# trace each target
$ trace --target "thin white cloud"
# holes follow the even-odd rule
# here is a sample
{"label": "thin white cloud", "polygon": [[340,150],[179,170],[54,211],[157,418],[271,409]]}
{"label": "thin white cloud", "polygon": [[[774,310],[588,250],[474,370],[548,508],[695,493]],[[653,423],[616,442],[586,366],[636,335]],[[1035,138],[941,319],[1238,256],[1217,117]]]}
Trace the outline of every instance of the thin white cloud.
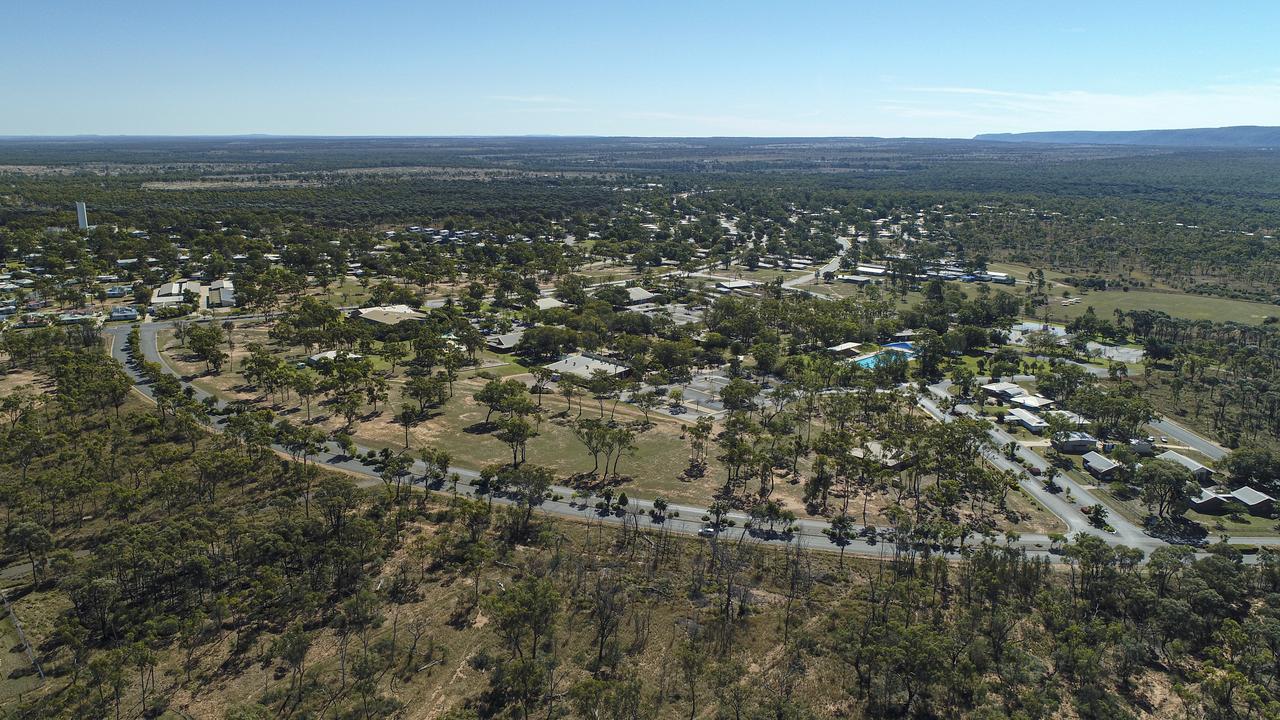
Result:
{"label": "thin white cloud", "polygon": [[523,104],[575,104],[574,100],[560,96],[550,95],[494,95],[487,98],[494,101]]}
{"label": "thin white cloud", "polygon": [[1006,132],[1083,129],[1127,130],[1258,124],[1273,124],[1280,115],[1280,82],[1260,82],[1247,84],[1224,84],[1187,89],[1125,94],[1075,90],[1040,92],[1020,92],[977,87],[908,87],[905,96],[882,102],[879,109],[902,118],[948,118],[974,123],[975,132]]}
{"label": "thin white cloud", "polygon": [[645,127],[662,126],[665,134],[671,135],[778,136],[836,136],[849,134],[849,127],[843,123],[823,122],[823,113],[816,110],[794,112],[785,117],[765,116],[754,114],[707,114],[660,111],[628,111],[620,113],[619,117],[625,120],[640,121]]}

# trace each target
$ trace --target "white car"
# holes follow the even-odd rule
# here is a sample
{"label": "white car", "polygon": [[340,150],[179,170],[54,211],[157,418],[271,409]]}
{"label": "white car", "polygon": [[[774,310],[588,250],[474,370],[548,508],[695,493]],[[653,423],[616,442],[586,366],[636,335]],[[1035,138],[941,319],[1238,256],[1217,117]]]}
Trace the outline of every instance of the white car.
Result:
{"label": "white car", "polygon": [[712,537],[716,535],[716,529],[709,525],[708,525],[701,528],[698,532],[699,536],[704,537]]}

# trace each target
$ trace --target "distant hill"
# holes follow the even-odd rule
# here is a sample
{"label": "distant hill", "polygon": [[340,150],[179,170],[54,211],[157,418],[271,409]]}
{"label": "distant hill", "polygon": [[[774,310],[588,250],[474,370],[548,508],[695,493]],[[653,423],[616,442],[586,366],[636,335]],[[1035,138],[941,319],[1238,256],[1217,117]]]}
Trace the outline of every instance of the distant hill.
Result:
{"label": "distant hill", "polygon": [[982,134],[975,136],[974,140],[1000,142],[1102,145],[1134,145],[1176,147],[1218,147],[1235,148],[1258,147],[1280,147],[1280,127],[1264,126],[1232,126],[1232,127],[1130,131],[1053,131],[1043,132]]}

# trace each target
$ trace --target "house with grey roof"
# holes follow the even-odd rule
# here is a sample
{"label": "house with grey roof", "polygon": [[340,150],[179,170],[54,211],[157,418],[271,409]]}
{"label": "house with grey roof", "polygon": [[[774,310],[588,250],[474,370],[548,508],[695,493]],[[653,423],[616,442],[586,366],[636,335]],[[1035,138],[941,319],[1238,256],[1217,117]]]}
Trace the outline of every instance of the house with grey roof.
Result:
{"label": "house with grey roof", "polygon": [[1189,470],[1195,479],[1203,485],[1211,483],[1214,472],[1212,469],[1192,459],[1174,451],[1168,450],[1156,456],[1159,459],[1174,463],[1182,466]]}
{"label": "house with grey roof", "polygon": [[1092,476],[1100,480],[1106,480],[1112,478],[1121,466],[1116,462],[1096,451],[1091,451],[1086,453],[1082,457],[1084,467]]}

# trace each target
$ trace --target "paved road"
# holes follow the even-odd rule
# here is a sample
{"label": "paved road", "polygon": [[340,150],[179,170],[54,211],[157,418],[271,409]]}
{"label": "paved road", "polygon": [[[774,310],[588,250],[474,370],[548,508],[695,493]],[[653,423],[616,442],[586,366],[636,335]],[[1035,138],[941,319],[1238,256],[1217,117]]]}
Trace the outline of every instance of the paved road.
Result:
{"label": "paved road", "polygon": [[[1059,485],[1071,491],[1071,496],[1080,503],[1068,502],[1065,492],[1051,492],[1044,488],[1044,483],[1016,462],[1008,459],[998,448],[1007,447],[1015,438],[1000,428],[992,427],[987,433],[997,450],[987,454],[987,459],[998,468],[1009,471],[1018,479],[1018,484],[1051,512],[1061,518],[1068,528],[1068,534],[1084,533],[1104,538],[1109,542],[1123,542],[1135,547],[1151,545],[1156,548],[1161,543],[1121,517],[1110,523],[1117,531],[1113,534],[1092,526],[1080,510],[1080,504],[1092,505],[1098,501],[1070,478],[1061,477]],[[944,412],[933,397],[919,396],[919,406],[941,423],[950,423],[955,417]],[[1017,456],[1022,460],[1046,473],[1051,470],[1050,464],[1035,452],[1018,444]],[[929,387],[929,392],[939,400],[948,397],[946,382]]]}
{"label": "paved road", "polygon": [[[703,531],[706,509],[680,505],[668,505],[666,520],[660,522],[649,517],[648,512],[653,506],[651,500],[631,499],[628,513],[609,513],[594,509],[595,499],[573,500],[574,489],[553,485],[551,493],[563,496],[565,500],[546,500],[539,507],[539,511],[554,515],[617,525],[633,523],[641,527],[663,528],[679,534],[696,535]],[[717,537],[778,545],[792,544],[818,550],[837,552],[842,548],[822,532],[830,526],[824,521],[804,519],[797,522],[799,533],[747,533],[743,526],[750,518],[741,512],[725,514],[725,521],[732,520],[736,526],[724,528]],[[376,487],[383,482],[368,465],[345,456],[335,442],[328,442],[314,460],[323,466],[347,472],[357,477],[357,486]],[[130,364],[126,346],[130,325],[107,326],[102,331],[110,338],[112,355],[123,364],[134,379],[138,390],[149,398],[153,398],[152,389]],[[147,361],[158,363],[166,373],[179,376],[158,352],[157,335],[160,329],[172,326],[173,322],[156,322],[139,325],[143,356]],[[846,543],[844,550],[847,554],[874,557],[892,554],[893,544],[875,539],[858,538]],[[468,468],[452,467],[450,472],[458,475],[457,493],[464,496],[484,497],[474,485],[480,474]],[[1050,557],[1047,538],[1040,538],[1040,544],[1024,539],[1023,543],[1032,555]],[[416,460],[411,469],[414,477],[421,478],[428,468],[421,462]],[[196,400],[203,401],[209,394],[191,385]],[[511,504],[515,500],[497,495],[492,502],[499,504]],[[453,492],[452,482],[433,487],[444,492]],[[214,407],[226,408],[226,403],[214,398]],[[286,448],[277,445],[272,448],[283,454],[289,454]],[[358,453],[368,452],[368,448],[357,446]],[[214,430],[224,421],[218,416]]]}
{"label": "paved road", "polygon": [[[1105,538],[1110,544],[1121,544],[1140,549],[1147,554],[1166,543],[1145,533],[1142,529],[1066,474],[1058,474],[1056,482],[1070,493],[1075,503],[1065,500],[1066,493],[1048,492],[1040,478],[1033,476],[1023,467],[1010,461],[1001,454],[987,456],[997,467],[1014,472],[1021,486],[1052,512],[1067,523],[1071,536],[1083,532]],[[943,381],[927,387],[930,395],[920,395],[917,403],[930,415],[942,422],[950,422],[953,418],[942,410],[937,402],[950,400],[951,381]],[[1108,509],[1108,521],[1116,531],[1109,533],[1092,526],[1081,512],[1079,508],[1100,503]],[[1018,443],[1015,454],[1028,465],[1039,468],[1044,476],[1052,467],[1040,454]],[[1280,546],[1280,537],[1265,536],[1259,537],[1232,536],[1232,542],[1265,546]],[[1007,447],[1010,442],[1016,442],[1013,436],[994,425],[988,434],[997,448]],[[1192,436],[1213,447],[1208,441],[1175,424],[1166,422],[1168,427]],[[1031,376],[1019,376],[1015,379],[1035,379]]]}
{"label": "paved road", "polygon": [[[1162,435],[1174,439],[1187,446],[1216,461],[1224,458],[1229,451],[1216,443],[1166,417],[1149,424],[1155,435]],[[1069,360],[1063,361],[1078,366],[1095,377],[1106,378],[1110,374],[1107,369],[1096,365]],[[1043,356],[1034,356],[1038,359],[1049,361],[1049,357]]]}
{"label": "paved road", "polygon": [[[705,508],[677,505],[668,506],[666,519],[660,522],[649,517],[651,500],[632,498],[628,513],[609,513],[594,509],[594,499],[575,500],[573,489],[553,485],[551,492],[566,499],[543,501],[538,510],[549,514],[617,525],[625,523],[664,529],[680,534],[695,535],[704,529]],[[1078,511],[1060,496],[1044,491],[1041,483],[1016,464],[993,452],[989,456],[994,464],[1017,474],[1021,485],[1066,522],[1072,534],[1082,532],[1098,535],[1113,544],[1126,544],[1148,553],[1164,543],[1144,534],[1115,513],[1110,515],[1118,533],[1110,535],[1087,524]],[[749,517],[741,513],[730,513],[724,518],[736,522],[736,527],[724,528],[717,537],[779,545],[793,544],[817,550],[837,552],[842,549],[823,532],[831,527],[823,520],[803,519],[796,521],[797,533],[748,532],[743,528]],[[361,487],[379,486],[382,481],[368,465],[344,455],[336,444],[328,441],[316,458],[316,463],[353,474]],[[138,390],[150,399],[153,391],[130,363],[126,346],[130,325],[106,326],[102,331],[110,338],[112,355],[123,364],[134,379]],[[173,325],[170,321],[140,324],[142,352],[145,359],[159,364],[165,372],[179,376],[157,350],[158,330]],[[851,555],[882,557],[893,552],[893,543],[875,539],[874,535],[869,538],[857,538],[845,544],[844,552]],[[1046,535],[1024,534],[1012,545],[1026,550],[1031,556],[1057,558],[1047,551],[1050,543]],[[457,493],[467,496],[482,496],[474,484],[480,474],[468,468],[452,467],[449,472],[458,475]],[[932,399],[921,396],[921,406],[941,422],[951,420]],[[1063,482],[1080,501],[1091,504],[1097,500],[1072,481]],[[1238,542],[1280,546],[1280,538],[1235,538]],[[1024,448],[1019,449],[1026,462],[1044,464],[1044,459]],[[416,460],[410,470],[416,478],[424,477],[427,467]],[[949,382],[929,388],[936,395],[947,398]],[[191,385],[196,400],[203,401],[209,394]],[[992,438],[999,444],[1012,439],[1001,431]],[[500,496],[492,498],[494,503],[509,504],[515,500]],[[224,408],[226,403],[214,397],[214,407]],[[273,446],[277,452],[288,454],[286,447]],[[357,446],[358,453],[368,453],[368,448]],[[453,484],[446,484],[443,491],[452,492]],[[214,429],[223,422],[218,416]]]}
{"label": "paved road", "polygon": [[1150,427],[1154,429],[1155,434],[1170,437],[1195,450],[1215,461],[1219,460],[1226,456],[1228,451],[1212,441],[1183,426],[1167,418],[1164,418],[1150,423]]}
{"label": "paved road", "polygon": [[844,256],[849,250],[851,246],[851,240],[847,238],[838,238],[837,241],[841,247],[837,254],[827,263],[812,273],[784,281],[782,285],[784,289],[800,289],[801,286],[814,281],[829,272],[833,273],[837,271]]}

